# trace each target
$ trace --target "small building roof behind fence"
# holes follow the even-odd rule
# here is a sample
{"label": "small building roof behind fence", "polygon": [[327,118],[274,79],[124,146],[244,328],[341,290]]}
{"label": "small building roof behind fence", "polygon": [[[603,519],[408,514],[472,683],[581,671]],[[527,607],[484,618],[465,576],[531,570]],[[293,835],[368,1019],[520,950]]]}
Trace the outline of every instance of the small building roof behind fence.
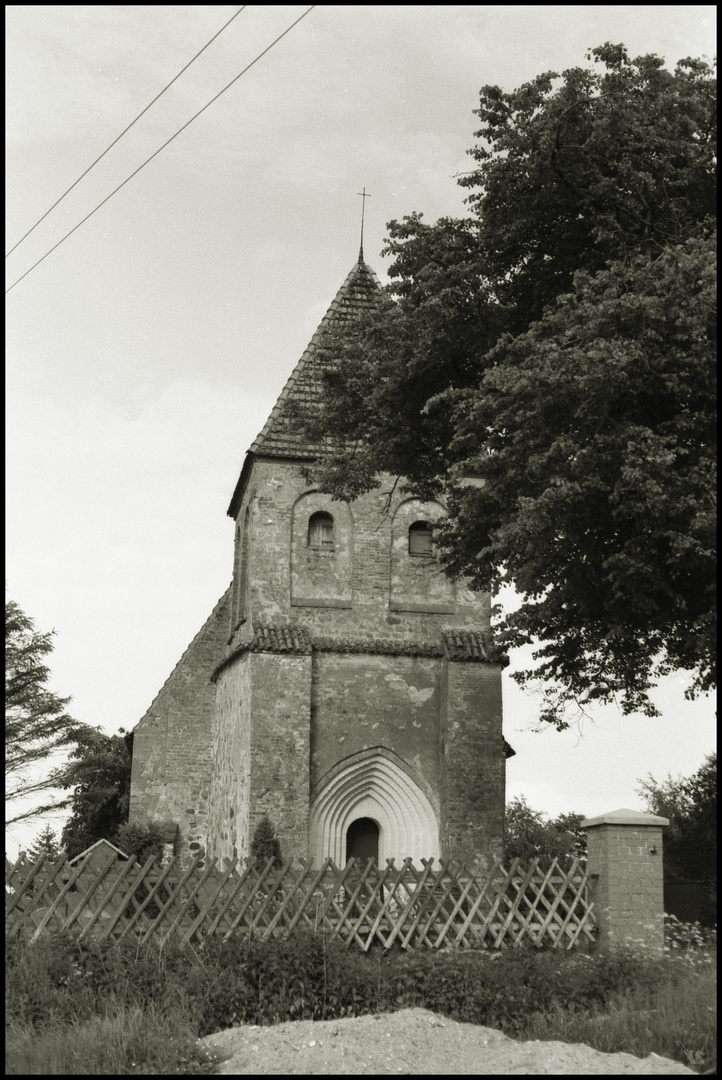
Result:
{"label": "small building roof behind fence", "polygon": [[95,857],[102,855],[108,856],[112,854],[115,859],[119,858],[127,861],[129,856],[116,846],[106,839],[101,839],[89,847],[69,861],[69,865],[73,865],[90,857]]}

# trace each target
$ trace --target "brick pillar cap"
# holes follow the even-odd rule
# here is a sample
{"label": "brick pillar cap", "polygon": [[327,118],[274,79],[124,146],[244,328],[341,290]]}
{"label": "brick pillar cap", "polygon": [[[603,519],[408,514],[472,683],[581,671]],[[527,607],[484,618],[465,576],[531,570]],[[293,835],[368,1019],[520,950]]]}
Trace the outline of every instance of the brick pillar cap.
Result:
{"label": "brick pillar cap", "polygon": [[625,808],[621,808],[595,817],[585,819],[579,824],[583,828],[589,828],[606,824],[615,825],[650,826],[658,826],[663,827],[669,824],[668,818]]}

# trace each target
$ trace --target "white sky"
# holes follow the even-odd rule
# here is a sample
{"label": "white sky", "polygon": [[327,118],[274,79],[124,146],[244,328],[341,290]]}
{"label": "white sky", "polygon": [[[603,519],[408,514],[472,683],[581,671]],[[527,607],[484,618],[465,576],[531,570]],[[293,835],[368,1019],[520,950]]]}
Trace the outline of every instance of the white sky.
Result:
{"label": "white sky", "polygon": [[[225,514],[245,453],[339,286],[357,258],[362,187],[367,187],[365,258],[386,281],[381,251],[386,222],[418,209],[429,220],[463,213],[464,192],[451,177],[469,168],[479,87],[488,83],[511,89],[541,72],[583,64],[585,49],[609,41],[626,43],[632,55],[656,51],[672,66],[679,57],[715,54],[714,6],[319,6],[7,297],[7,593],[45,630],[56,628],[52,688],[71,697],[74,716],[112,732],[135,725],[231,579],[232,524]],[[237,9],[231,6],[11,6],[7,8],[7,251]],[[643,776],[693,773],[716,745],[713,702],[685,703],[683,678],[670,679],[658,696],[665,715],[654,721],[603,710],[580,732],[532,732],[536,706],[504,675],[505,734],[518,753],[508,766],[508,797],[524,793],[532,806],[554,815],[569,810],[594,814],[624,806],[642,808],[634,787]],[[249,6],[7,261],[9,285],[237,74],[306,8],[293,6]],[[10,851],[40,829],[36,825],[10,836]]]}

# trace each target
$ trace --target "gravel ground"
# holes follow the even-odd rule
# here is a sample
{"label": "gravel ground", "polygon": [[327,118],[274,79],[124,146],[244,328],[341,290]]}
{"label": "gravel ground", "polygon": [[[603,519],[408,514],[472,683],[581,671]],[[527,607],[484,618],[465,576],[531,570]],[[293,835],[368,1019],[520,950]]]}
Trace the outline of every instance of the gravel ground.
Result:
{"label": "gravel ground", "polygon": [[260,1074],[437,1074],[602,1075],[625,1074],[694,1075],[694,1071],[679,1063],[653,1054],[644,1060],[627,1053],[607,1054],[580,1044],[512,1040],[497,1030],[450,1020],[423,1009],[406,1009],[398,1012],[331,1021],[295,1021],[267,1027],[251,1026],[238,1027],[209,1035],[200,1044],[222,1061],[216,1072],[229,1075]]}

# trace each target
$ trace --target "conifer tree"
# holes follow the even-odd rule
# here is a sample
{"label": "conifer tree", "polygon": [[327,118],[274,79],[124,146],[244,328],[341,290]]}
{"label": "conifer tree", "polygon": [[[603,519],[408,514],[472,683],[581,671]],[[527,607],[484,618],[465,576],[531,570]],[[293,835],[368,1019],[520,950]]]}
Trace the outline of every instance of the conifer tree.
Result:
{"label": "conifer tree", "polygon": [[44,852],[46,855],[46,861],[51,863],[57,861],[61,853],[61,849],[56,834],[49,824],[46,824],[42,831],[38,833],[34,840],[27,850],[27,859],[31,862],[36,862]]}
{"label": "conifer tree", "polygon": [[73,789],[69,799],[71,814],[62,832],[62,843],[71,859],[102,838],[117,843],[117,829],[128,821],[131,773],[131,758],[123,731],[116,735],[107,735],[101,729],[88,726],[76,740],[63,785]]}
{"label": "conifer tree", "polygon": [[60,696],[46,688],[51,673],[43,660],[52,651],[54,631],[44,633],[37,630],[33,620],[13,601],[6,601],[5,697],[6,701],[6,800],[10,805],[5,825],[40,816],[67,805],[68,799],[57,798],[52,793],[62,786],[61,754],[71,745],[84,727],[65,711],[71,699]]}
{"label": "conifer tree", "polygon": [[279,867],[282,863],[280,842],[275,834],[275,831],[268,816],[264,815],[258,823],[255,830],[251,845],[251,856],[261,866],[265,866],[268,860],[272,858],[274,867]]}

